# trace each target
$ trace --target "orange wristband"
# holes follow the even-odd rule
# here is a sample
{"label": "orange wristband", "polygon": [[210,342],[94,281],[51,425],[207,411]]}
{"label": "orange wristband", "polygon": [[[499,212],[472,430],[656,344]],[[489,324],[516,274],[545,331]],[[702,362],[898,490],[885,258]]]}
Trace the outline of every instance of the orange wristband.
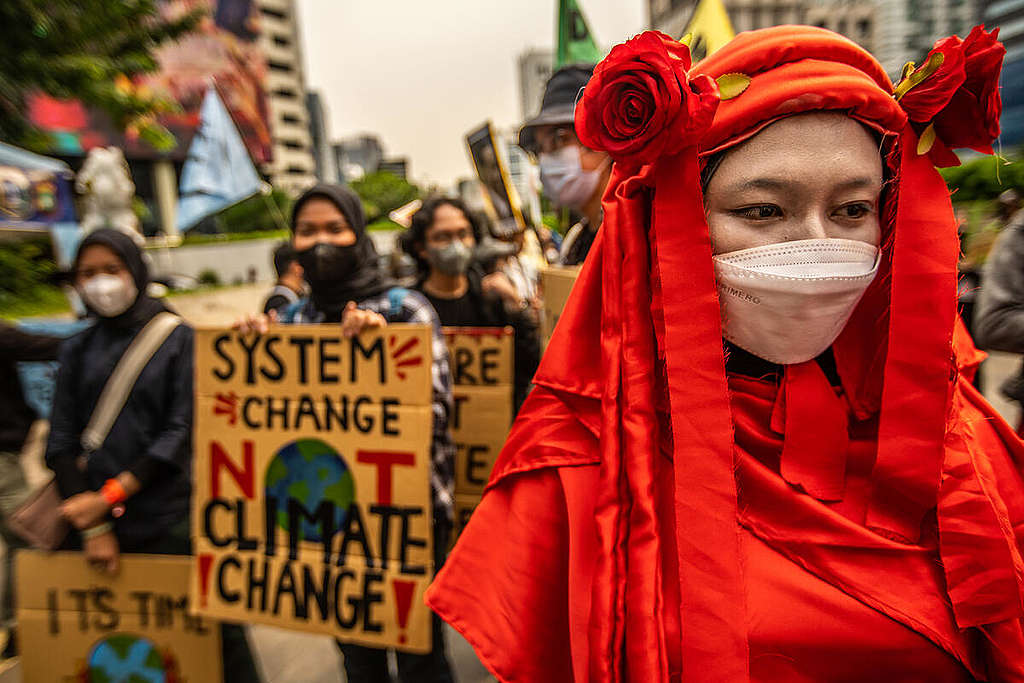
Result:
{"label": "orange wristband", "polygon": [[115,478],[111,478],[106,481],[100,491],[101,495],[109,505],[114,506],[126,500],[127,496],[125,489],[119,480]]}

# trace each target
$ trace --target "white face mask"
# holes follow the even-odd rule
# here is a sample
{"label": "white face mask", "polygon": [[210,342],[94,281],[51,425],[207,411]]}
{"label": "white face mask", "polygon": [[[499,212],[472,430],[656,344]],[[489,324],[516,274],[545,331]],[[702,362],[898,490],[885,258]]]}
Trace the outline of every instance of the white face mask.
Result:
{"label": "white face mask", "polygon": [[87,305],[102,317],[115,317],[126,311],[134,302],[138,295],[138,290],[134,283],[117,276],[108,274],[101,274],[92,277],[83,284],[80,289],[81,296]]}
{"label": "white face mask", "polygon": [[582,169],[579,156],[579,147],[573,144],[568,144],[553,153],[541,152],[539,156],[540,176],[544,192],[550,201],[557,206],[578,209],[582,208],[594,193],[600,180],[603,167],[588,171]]}
{"label": "white face mask", "polygon": [[713,257],[725,339],[764,359],[779,364],[794,364],[813,359],[827,349],[841,332],[859,301],[877,273],[879,258],[878,247],[862,242],[842,239],[811,239],[780,243],[721,254]]}

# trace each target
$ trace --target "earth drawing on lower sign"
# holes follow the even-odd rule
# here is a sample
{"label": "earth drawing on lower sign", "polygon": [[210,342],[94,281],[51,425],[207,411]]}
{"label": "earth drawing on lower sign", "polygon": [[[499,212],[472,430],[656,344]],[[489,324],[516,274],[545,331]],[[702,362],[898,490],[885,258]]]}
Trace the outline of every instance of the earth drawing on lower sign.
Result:
{"label": "earth drawing on lower sign", "polygon": [[[288,500],[293,499],[301,504],[311,516],[323,502],[327,502],[334,506],[334,533],[343,528],[349,508],[355,498],[355,485],[351,469],[339,453],[330,445],[318,439],[299,439],[280,448],[268,465],[265,476],[265,494],[276,499],[277,525],[287,533],[289,525]],[[300,527],[301,538],[306,541],[322,543],[320,525],[303,518]]]}
{"label": "earth drawing on lower sign", "polygon": [[85,668],[76,679],[82,683],[181,683],[174,656],[168,651],[161,651],[158,646],[146,638],[131,634],[117,633],[104,638],[94,645],[89,654]]}

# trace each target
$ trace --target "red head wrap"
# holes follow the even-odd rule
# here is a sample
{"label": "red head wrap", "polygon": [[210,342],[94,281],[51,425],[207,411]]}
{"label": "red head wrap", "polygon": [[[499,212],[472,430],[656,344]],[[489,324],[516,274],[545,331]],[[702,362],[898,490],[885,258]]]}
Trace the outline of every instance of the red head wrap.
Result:
{"label": "red head wrap", "polygon": [[[684,671],[701,671],[702,680],[739,681],[747,678],[747,644],[734,470],[733,433],[711,247],[700,188],[701,158],[739,143],[781,117],[824,110],[844,112],[883,135],[891,184],[887,189],[882,267],[877,278],[833,347],[840,376],[854,412],[863,417],[880,412],[878,447],[867,525],[893,540],[917,541],[925,514],[936,507],[956,363],[952,344],[956,315],[957,234],[948,192],[929,152],[947,153],[935,132],[951,128],[943,104],[963,100],[965,56],[972,49],[991,64],[995,36],[974,31],[968,41],[908,72],[897,95],[918,92],[922,105],[909,117],[877,60],[849,40],[820,28],[787,26],[742,34],[717,53],[690,69],[688,50],[662,34],[646,33],[615,49],[598,68],[577,107],[576,130],[586,146],[609,151],[617,163],[604,198],[604,223],[534,381],[550,389],[601,400],[601,491],[596,509],[601,555],[591,617],[595,648],[621,638],[629,667],[659,658],[628,656],[632,648],[650,648],[658,639],[646,631],[643,615],[631,615],[625,601],[651,588],[650,563],[632,553],[657,553],[658,521],[651,494],[660,428],[655,407],[667,392],[675,489],[675,539],[678,557]],[[970,597],[950,586],[950,596],[961,628],[993,615],[971,612]],[[594,668],[613,670],[622,664],[602,650],[593,653]],[[971,554],[949,534],[942,546],[944,558]],[[629,669],[629,680],[661,680],[660,672]],[[1005,536],[994,520],[990,536]],[[963,119],[963,128],[983,124]]]}

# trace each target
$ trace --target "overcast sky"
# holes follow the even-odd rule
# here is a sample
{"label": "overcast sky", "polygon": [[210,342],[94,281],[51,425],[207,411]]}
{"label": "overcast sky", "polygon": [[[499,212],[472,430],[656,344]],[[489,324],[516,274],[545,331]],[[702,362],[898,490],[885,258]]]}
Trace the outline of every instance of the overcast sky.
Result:
{"label": "overcast sky", "polygon": [[[520,123],[517,57],[527,47],[553,48],[557,0],[297,0],[304,47],[308,87],[320,91],[325,98],[330,137],[337,139],[365,132],[378,133],[388,155],[410,157],[412,178],[417,182],[450,185],[456,178],[472,175],[463,141],[464,134],[489,118],[500,128]],[[578,0],[594,35],[605,49],[646,29],[646,0]]]}

